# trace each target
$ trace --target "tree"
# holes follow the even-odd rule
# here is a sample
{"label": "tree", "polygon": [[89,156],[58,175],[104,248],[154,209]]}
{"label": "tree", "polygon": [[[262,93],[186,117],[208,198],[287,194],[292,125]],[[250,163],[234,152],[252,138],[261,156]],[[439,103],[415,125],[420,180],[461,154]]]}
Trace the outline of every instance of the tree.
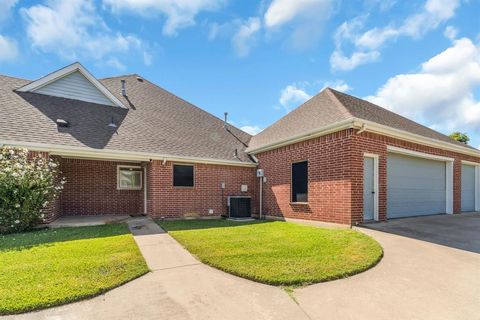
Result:
{"label": "tree", "polygon": [[470,139],[467,135],[466,133],[456,132],[452,132],[454,133],[450,134],[450,138],[451,138],[460,142],[465,143],[463,144],[468,144],[468,142]]}
{"label": "tree", "polygon": [[58,165],[55,161],[38,156],[34,157],[29,156],[28,150],[9,147],[0,147],[0,233],[7,233],[24,231],[32,228],[44,218],[45,211],[50,202],[54,200],[63,187],[65,180],[59,177],[60,173],[58,169]]}

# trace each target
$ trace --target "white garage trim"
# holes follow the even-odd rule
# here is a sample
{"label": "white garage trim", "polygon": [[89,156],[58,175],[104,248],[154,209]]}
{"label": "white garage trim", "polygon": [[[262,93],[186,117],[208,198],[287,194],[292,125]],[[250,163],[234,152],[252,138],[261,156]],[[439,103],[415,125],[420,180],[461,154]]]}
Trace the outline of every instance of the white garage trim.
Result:
{"label": "white garage trim", "polygon": [[[454,158],[440,156],[414,151],[393,146],[387,146],[387,151],[400,154],[427,159],[431,160],[442,161],[446,163],[446,208],[445,213],[449,214],[453,214],[453,179],[454,169],[453,171]],[[479,173],[476,174],[477,178],[480,173]],[[479,205],[476,200],[476,206]],[[476,192],[478,197],[479,192]],[[476,168],[476,173],[478,170]]]}
{"label": "white garage trim", "polygon": [[475,167],[475,211],[480,211],[480,163],[463,160],[462,159],[462,164],[470,165]]}
{"label": "white garage trim", "polygon": [[405,155],[427,159],[441,161],[449,161],[453,162],[454,158],[445,157],[441,156],[424,153],[410,150],[397,147],[393,146],[387,146],[387,151],[395,153],[403,154]]}
{"label": "white garage trim", "polygon": [[374,198],[374,220],[377,221],[379,220],[379,168],[379,155],[375,154],[368,153],[364,153],[364,157],[373,158],[374,162],[374,174],[373,172],[374,178],[374,193],[375,191]]}
{"label": "white garage trim", "polygon": [[452,161],[447,161],[446,164],[446,213],[449,214],[453,214],[453,177],[454,173],[453,166],[454,162]]}

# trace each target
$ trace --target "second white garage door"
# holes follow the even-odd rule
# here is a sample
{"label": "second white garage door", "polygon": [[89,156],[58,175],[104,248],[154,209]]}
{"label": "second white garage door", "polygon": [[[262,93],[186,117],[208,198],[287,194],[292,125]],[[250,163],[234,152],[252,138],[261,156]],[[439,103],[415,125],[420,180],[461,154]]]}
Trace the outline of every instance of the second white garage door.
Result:
{"label": "second white garage door", "polygon": [[387,218],[394,218],[424,215],[440,214],[446,212],[446,162],[426,159],[391,153],[388,155],[387,164]]}
{"label": "second white garage door", "polygon": [[475,211],[475,191],[476,193],[475,184],[475,167],[470,165],[463,164],[461,174],[461,212],[468,212]]}

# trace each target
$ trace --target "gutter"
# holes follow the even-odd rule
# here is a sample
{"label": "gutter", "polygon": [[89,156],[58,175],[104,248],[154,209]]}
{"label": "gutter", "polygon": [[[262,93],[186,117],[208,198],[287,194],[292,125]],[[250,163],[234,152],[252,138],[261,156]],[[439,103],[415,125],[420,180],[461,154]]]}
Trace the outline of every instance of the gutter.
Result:
{"label": "gutter", "polygon": [[331,133],[342,130],[356,127],[360,128],[360,125],[357,123],[355,118],[350,118],[327,126],[325,126],[308,132],[303,134],[298,135],[282,140],[254,149],[247,148],[246,152],[251,155],[275,149],[280,147],[307,140],[322,136]]}
{"label": "gutter", "polygon": [[453,152],[459,153],[476,157],[480,157],[480,150],[474,149],[435,139],[426,137],[373,122],[357,118],[351,118],[346,120],[299,135],[273,143],[254,149],[247,148],[246,152],[251,155],[256,154],[299,142],[311,139],[350,128],[359,129],[358,134],[365,132],[370,132],[418,144],[432,147]]}
{"label": "gutter", "polygon": [[22,142],[11,140],[0,140],[0,145],[7,145],[15,147],[26,148],[35,151],[40,151],[47,152],[52,155],[74,158],[80,158],[92,160],[132,161],[137,162],[155,160],[177,162],[184,162],[205,164],[222,165],[246,167],[256,167],[257,163],[249,163],[237,161],[217,159],[193,157],[188,157],[141,152],[113,150],[101,150],[84,147],[73,147],[50,144]]}

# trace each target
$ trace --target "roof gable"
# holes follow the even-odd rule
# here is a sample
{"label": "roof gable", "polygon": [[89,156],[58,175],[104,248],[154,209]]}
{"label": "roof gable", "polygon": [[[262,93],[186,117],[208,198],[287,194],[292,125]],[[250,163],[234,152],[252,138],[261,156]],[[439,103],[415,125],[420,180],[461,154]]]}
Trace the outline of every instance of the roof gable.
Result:
{"label": "roof gable", "polygon": [[462,144],[452,139],[447,136],[422,125],[386,109],[365,100],[327,88],[252,138],[246,151],[252,153],[266,150],[308,139],[323,134],[355,126],[355,123],[367,123],[379,125],[401,132],[415,135],[423,139],[431,139],[445,143],[457,149],[468,149],[478,151],[470,146]]}
{"label": "roof gable", "polygon": [[122,102],[118,99],[102,84],[78,62],[76,62],[28,84],[18,89],[19,92],[29,92],[77,100],[99,104],[114,106],[125,108]]}

